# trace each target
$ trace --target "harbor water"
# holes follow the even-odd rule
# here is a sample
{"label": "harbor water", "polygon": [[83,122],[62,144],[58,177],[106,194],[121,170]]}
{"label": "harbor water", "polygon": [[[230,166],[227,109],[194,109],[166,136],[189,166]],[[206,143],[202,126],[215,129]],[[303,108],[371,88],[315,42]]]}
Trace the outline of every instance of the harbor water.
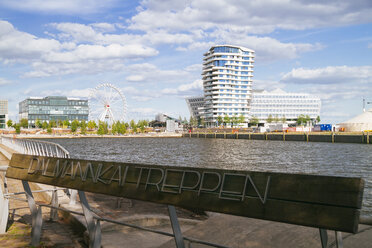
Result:
{"label": "harbor water", "polygon": [[151,164],[164,165],[202,167],[272,172],[297,173],[354,177],[361,177],[365,179],[365,186],[362,213],[363,215],[372,216],[372,145],[360,144],[324,143],[306,142],[243,140],[225,139],[201,139],[179,138],[84,138],[74,139],[50,139],[50,141],[60,144],[68,150],[72,158]]}

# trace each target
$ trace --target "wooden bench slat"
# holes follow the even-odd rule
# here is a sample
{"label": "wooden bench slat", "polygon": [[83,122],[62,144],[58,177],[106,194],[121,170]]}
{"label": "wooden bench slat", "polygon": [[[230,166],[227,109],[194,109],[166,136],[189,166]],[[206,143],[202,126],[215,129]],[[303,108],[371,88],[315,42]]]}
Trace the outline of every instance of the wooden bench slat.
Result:
{"label": "wooden bench slat", "polygon": [[[249,217],[322,228],[355,233],[357,230],[364,186],[364,180],[360,178],[354,178],[292,174],[256,172],[169,166],[162,166],[68,159],[44,158],[44,167],[49,159],[47,174],[52,173],[57,160],[59,160],[62,169],[62,161],[74,162],[75,166],[78,161],[85,172],[87,163],[92,163],[93,177],[97,170],[99,164],[101,164],[101,172],[107,171],[101,174],[97,182],[91,177],[87,176],[86,181],[82,181],[79,173],[73,180],[69,175],[53,177],[42,175],[41,171],[32,174],[38,161],[33,161],[30,173],[28,173],[29,166],[34,156],[15,154],[12,158],[6,176],[12,178],[99,193],[179,206],[189,208],[194,208]],[[118,178],[114,171],[120,167],[121,175],[127,175],[123,186],[116,181],[107,184],[111,178]],[[184,186],[189,187],[197,184],[199,178],[199,186],[192,189],[184,189],[179,192],[179,188],[170,185],[179,185],[184,176]],[[267,187],[267,200],[263,200],[265,193]],[[166,182],[163,181],[167,172]],[[38,157],[40,162],[44,157]],[[242,192],[243,188],[245,192],[242,198]],[[164,182],[166,187],[162,189]]]}

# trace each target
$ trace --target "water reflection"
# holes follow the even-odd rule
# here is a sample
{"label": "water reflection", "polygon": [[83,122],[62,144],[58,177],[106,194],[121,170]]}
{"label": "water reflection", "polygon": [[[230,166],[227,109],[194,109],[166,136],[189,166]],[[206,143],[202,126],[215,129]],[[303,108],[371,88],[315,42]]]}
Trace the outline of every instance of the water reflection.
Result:
{"label": "water reflection", "polygon": [[151,164],[182,166],[205,167],[244,170],[301,173],[324,175],[350,176],[363,177],[366,181],[363,205],[363,213],[372,216],[372,171],[371,167],[372,155],[372,145],[355,144],[298,142],[218,139],[162,138],[86,138],[84,139],[53,139],[52,141],[60,144],[70,151],[71,157],[75,158]]}

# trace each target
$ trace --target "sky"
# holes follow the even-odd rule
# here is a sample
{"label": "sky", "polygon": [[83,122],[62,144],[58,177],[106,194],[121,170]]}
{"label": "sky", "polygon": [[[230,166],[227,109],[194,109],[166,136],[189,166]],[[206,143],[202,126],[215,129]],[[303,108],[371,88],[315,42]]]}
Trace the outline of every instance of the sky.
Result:
{"label": "sky", "polygon": [[[321,123],[340,123],[362,113],[362,99],[372,102],[372,4],[372,0],[344,0],[332,1],[310,0],[190,0],[186,1],[154,0],[135,1],[111,0],[100,1],[96,0],[0,0],[0,98],[9,100],[9,117],[14,120],[18,120],[18,103],[28,97],[35,96],[42,97],[59,95],[73,97],[88,98],[92,89],[102,83],[110,83],[121,89],[127,101],[127,119],[154,119],[155,114],[160,112],[176,117],[190,117],[184,97],[203,94],[201,76],[203,55],[212,45],[225,44],[243,46],[254,50],[256,55],[254,69],[253,88],[271,91],[278,88],[288,92],[308,93],[321,97]],[[372,108],[371,102],[366,108]]]}

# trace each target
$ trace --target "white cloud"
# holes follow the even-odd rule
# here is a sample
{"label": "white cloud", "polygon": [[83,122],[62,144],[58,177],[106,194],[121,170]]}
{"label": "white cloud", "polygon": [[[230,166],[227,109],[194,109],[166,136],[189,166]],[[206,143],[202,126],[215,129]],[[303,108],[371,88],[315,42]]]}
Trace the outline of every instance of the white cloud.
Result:
{"label": "white cloud", "polygon": [[[123,69],[125,61],[132,59],[138,59],[157,55],[158,51],[153,48],[139,44],[124,44],[112,43],[105,45],[84,43],[80,44],[70,41],[63,43],[55,39],[51,39],[39,38],[28,33],[19,31],[12,26],[9,22],[4,21],[0,21],[0,61],[6,64],[11,63],[31,64],[32,70],[22,75],[25,77],[43,77],[55,75],[63,75],[76,73],[89,74],[99,73],[105,71],[115,71]],[[70,28],[70,34],[75,30],[83,29],[85,36],[81,37],[76,34],[79,39],[83,40],[96,35],[96,32],[89,26],[76,24],[78,25],[68,25],[64,28]]]}
{"label": "white cloud", "polygon": [[372,49],[372,43],[369,43],[368,45],[369,46],[367,47]]}
{"label": "white cloud", "polygon": [[296,1],[292,0],[284,1],[270,0],[254,1],[236,0],[232,1],[228,0],[219,0],[213,1],[213,5],[209,0],[192,0],[181,3],[179,2],[159,0],[149,0],[141,2],[137,15],[133,16],[130,21],[130,28],[143,30],[164,29],[172,31],[178,31],[202,28],[207,29],[215,28],[224,25],[245,30],[252,34],[269,33],[277,29],[289,29],[296,30],[323,27],[346,25],[371,22],[372,18],[370,14],[372,7],[369,0],[361,0],[351,2],[347,0],[343,0],[335,2],[324,2],[316,0],[312,1]]}
{"label": "white cloud", "polygon": [[264,90],[271,91],[279,88],[282,89],[285,87],[285,84],[277,81],[271,80],[263,80],[255,79],[254,81],[253,88],[256,90]]}
{"label": "white cloud", "polygon": [[166,88],[161,91],[161,94],[166,95],[175,95],[183,97],[188,96],[196,95],[200,95],[203,91],[203,81],[199,79],[189,84],[183,84],[179,86],[176,88]]}
{"label": "white cloud", "polygon": [[36,60],[40,58],[44,53],[53,51],[57,51],[61,49],[62,45],[59,41],[51,39],[47,39],[39,38],[30,34],[16,30],[13,25],[6,21],[0,21],[0,60],[6,63],[11,62],[20,62]]}
{"label": "white cloud", "polygon": [[300,68],[293,69],[291,72],[287,73],[282,77],[281,82],[285,83],[302,84],[338,84],[336,85],[345,84],[365,84],[367,83],[372,84],[372,66],[328,66],[328,67],[312,69]]}
{"label": "white cloud", "polygon": [[89,98],[89,96],[92,90],[91,88],[85,88],[87,89],[82,89],[64,90],[45,90],[40,92],[40,95],[47,96],[63,96],[81,98]]}
{"label": "white cloud", "polygon": [[256,61],[268,61],[288,59],[294,59],[298,57],[300,53],[302,53],[321,49],[324,47],[320,44],[298,43],[284,43],[270,37],[266,37],[248,36],[244,33],[235,32],[231,30],[219,30],[213,33],[217,40],[221,40],[226,43],[230,44],[234,44],[239,40],[239,45],[247,47],[255,50],[256,54]]}
{"label": "white cloud", "polygon": [[118,1],[114,0],[107,0],[103,1],[95,0],[66,0],[62,1],[48,0],[19,0],[15,1],[11,0],[4,0],[0,2],[0,6],[7,8],[13,9],[26,12],[39,12],[45,14],[67,14],[65,15],[80,14],[78,15],[96,13],[111,8]]}
{"label": "white cloud", "polygon": [[155,83],[177,83],[184,82],[193,78],[195,78],[195,75],[188,71],[184,70],[163,70],[159,68],[153,64],[147,63],[140,64],[133,64],[126,67],[125,70],[131,74],[125,78],[126,80],[132,82]]}
{"label": "white cloud", "polygon": [[9,80],[2,78],[0,78],[0,86],[3,85],[10,84],[13,83]]}

